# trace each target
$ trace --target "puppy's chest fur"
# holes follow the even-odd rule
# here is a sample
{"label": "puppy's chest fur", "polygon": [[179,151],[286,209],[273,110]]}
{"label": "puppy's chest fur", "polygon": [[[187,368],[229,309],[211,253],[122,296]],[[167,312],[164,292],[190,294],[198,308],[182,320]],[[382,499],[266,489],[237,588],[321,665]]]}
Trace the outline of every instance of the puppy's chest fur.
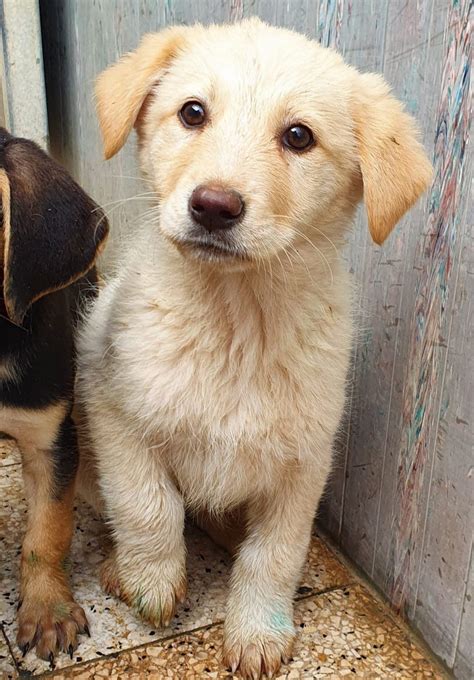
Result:
{"label": "puppy's chest fur", "polygon": [[[129,288],[126,310],[118,301],[103,341],[108,348],[105,370],[112,380],[111,392],[127,397],[118,407],[143,428],[143,432],[172,471],[190,505],[199,506],[212,500],[214,509],[226,508],[240,502],[250,493],[272,488],[283,472],[312,460],[318,462],[326,473],[332,440],[344,398],[344,381],[350,342],[350,325],[338,307],[339,301],[313,300],[303,292],[280,291],[251,285],[244,277],[233,275],[218,280],[192,281],[192,276],[169,288],[164,277],[161,286],[148,285],[143,273],[131,301]],[[117,301],[124,299],[118,290]],[[338,341],[333,341],[337,329]]]}

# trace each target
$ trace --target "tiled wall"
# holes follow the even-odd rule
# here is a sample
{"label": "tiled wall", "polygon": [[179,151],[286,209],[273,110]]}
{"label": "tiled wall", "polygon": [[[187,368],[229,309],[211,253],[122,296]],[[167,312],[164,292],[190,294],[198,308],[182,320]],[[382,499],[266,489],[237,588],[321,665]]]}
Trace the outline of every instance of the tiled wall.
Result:
{"label": "tiled wall", "polygon": [[47,119],[42,56],[42,46],[38,0],[0,0],[0,122],[9,127],[10,131],[18,136],[27,136],[47,148]]}

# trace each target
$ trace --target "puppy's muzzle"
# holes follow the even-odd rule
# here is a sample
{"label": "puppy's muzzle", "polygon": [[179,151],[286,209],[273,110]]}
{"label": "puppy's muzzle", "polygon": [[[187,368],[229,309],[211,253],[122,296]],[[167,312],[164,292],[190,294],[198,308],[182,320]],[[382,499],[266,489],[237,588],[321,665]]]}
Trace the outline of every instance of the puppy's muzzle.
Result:
{"label": "puppy's muzzle", "polygon": [[218,185],[204,184],[195,188],[190,197],[188,208],[193,221],[196,224],[208,233],[217,233],[227,231],[231,229],[242,220],[244,209],[244,202],[240,194],[234,190],[222,187]]}

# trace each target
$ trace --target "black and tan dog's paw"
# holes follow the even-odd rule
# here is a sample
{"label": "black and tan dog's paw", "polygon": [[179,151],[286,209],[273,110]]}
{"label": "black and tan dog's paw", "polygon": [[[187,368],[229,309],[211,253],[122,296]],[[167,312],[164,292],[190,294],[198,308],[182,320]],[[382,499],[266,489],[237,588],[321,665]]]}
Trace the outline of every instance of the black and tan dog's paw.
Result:
{"label": "black and tan dog's paw", "polygon": [[61,651],[66,653],[72,658],[74,650],[78,647],[78,636],[83,633],[90,635],[87,619],[83,609],[72,600],[54,599],[47,601],[33,597],[25,597],[21,605],[18,614],[18,626],[17,643],[22,652],[23,656],[31,649],[35,648],[37,656],[48,661],[53,665],[56,655]]}

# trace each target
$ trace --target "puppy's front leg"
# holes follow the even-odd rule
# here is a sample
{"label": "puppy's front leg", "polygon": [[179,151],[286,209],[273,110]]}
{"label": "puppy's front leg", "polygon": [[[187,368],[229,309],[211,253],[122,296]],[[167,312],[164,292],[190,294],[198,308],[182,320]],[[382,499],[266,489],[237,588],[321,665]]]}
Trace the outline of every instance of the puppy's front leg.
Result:
{"label": "puppy's front leg", "polygon": [[306,556],[315,512],[325,479],[309,479],[301,473],[291,475],[271,497],[261,498],[249,506],[247,522],[248,533],[239,550],[233,570],[225,624],[224,657],[225,664],[234,671],[239,667],[244,678],[260,678],[264,672],[269,678],[279,669],[282,659],[285,663],[290,658],[294,636],[293,613],[293,598]]}
{"label": "puppy's front leg", "polygon": [[147,445],[132,434],[114,419],[100,413],[100,418],[91,419],[94,447],[97,452],[100,481],[107,517],[112,527],[115,549],[102,567],[102,583],[105,590],[123,600],[155,626],[167,626],[173,616],[177,603],[183,601],[186,593],[185,551],[183,532],[184,526],[184,507],[182,498],[169,476],[161,460],[160,450]]}
{"label": "puppy's front leg", "polygon": [[[20,605],[18,615],[18,630],[17,641],[24,654],[35,645],[38,656],[51,661],[60,649],[72,655],[77,645],[77,633],[88,632],[87,622],[83,609],[74,601],[70,588],[66,565],[73,529],[74,482],[78,461],[78,454],[75,428],[70,418],[66,417],[52,437],[50,445],[43,447],[20,442],[23,461],[23,472],[28,508],[27,531],[23,542],[21,561]],[[51,407],[52,421],[55,412]],[[44,416],[47,422],[47,411]]]}

